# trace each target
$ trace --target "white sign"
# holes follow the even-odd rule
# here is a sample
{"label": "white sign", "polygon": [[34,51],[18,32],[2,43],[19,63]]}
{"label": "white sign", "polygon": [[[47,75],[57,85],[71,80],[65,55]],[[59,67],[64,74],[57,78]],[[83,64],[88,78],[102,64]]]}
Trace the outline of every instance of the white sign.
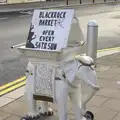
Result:
{"label": "white sign", "polygon": [[71,26],[74,13],[74,10],[72,9],[66,9],[62,10],[35,10],[33,16],[31,25],[29,33],[28,38],[26,45],[26,47],[35,49],[35,50],[52,51],[61,51],[61,49],[66,47],[68,39],[70,28]]}

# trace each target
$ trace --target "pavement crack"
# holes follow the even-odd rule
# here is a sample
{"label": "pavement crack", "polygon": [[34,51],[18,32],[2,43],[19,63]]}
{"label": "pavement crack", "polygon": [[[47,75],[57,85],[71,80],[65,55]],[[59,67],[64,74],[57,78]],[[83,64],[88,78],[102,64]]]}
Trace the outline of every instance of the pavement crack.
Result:
{"label": "pavement crack", "polygon": [[114,119],[119,113],[118,111],[112,119],[113,120],[114,120]]}

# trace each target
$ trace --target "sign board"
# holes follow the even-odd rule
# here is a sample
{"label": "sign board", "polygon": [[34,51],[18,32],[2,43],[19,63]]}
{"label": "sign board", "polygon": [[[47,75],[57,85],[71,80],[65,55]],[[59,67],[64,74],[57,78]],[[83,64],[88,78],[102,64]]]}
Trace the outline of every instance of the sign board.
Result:
{"label": "sign board", "polygon": [[61,51],[61,49],[66,47],[67,45],[68,38],[70,29],[72,22],[72,21],[74,14],[74,10],[72,9],[66,9],[62,10],[35,10],[33,15],[32,22],[30,28],[28,37],[26,45],[27,48],[31,48],[35,50],[50,51]]}

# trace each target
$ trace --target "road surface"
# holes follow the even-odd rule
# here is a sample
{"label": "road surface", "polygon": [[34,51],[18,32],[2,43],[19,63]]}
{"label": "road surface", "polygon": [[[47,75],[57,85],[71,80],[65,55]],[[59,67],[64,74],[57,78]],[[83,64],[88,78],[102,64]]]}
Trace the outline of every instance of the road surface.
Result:
{"label": "road surface", "polygon": [[[19,14],[13,15],[15,14],[11,15],[8,15],[0,16],[0,57],[0,86],[15,80],[15,79],[19,78],[24,75],[24,72],[28,61],[24,58],[22,58],[17,50],[14,50],[10,48],[13,45],[21,43],[26,41],[32,16],[28,14]],[[120,21],[119,9],[115,11],[114,9],[113,9],[109,11],[105,11],[105,8],[104,11],[106,12],[99,12],[101,11],[96,8],[94,9],[82,10],[78,9],[77,9],[76,13],[77,13],[79,19],[80,25],[84,34],[86,40],[86,34],[87,22],[91,19],[96,19],[99,25],[99,32],[98,45],[98,49],[102,49],[110,47],[115,47],[120,46],[120,26],[119,19]],[[90,10],[91,10],[91,14],[90,11]]]}

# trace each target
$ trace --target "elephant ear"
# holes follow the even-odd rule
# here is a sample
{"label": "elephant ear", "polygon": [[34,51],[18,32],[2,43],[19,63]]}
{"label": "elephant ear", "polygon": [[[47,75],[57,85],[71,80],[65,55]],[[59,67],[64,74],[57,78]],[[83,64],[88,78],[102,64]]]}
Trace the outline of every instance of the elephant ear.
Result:
{"label": "elephant ear", "polygon": [[69,80],[69,82],[75,81],[74,80],[76,75],[77,65],[77,64],[75,60],[70,60],[72,61],[69,61],[64,65],[63,70],[65,74],[67,80]]}
{"label": "elephant ear", "polygon": [[82,64],[86,66],[89,66],[94,65],[93,59],[91,57],[84,55],[78,55],[76,56],[75,57],[76,61],[77,60]]}

